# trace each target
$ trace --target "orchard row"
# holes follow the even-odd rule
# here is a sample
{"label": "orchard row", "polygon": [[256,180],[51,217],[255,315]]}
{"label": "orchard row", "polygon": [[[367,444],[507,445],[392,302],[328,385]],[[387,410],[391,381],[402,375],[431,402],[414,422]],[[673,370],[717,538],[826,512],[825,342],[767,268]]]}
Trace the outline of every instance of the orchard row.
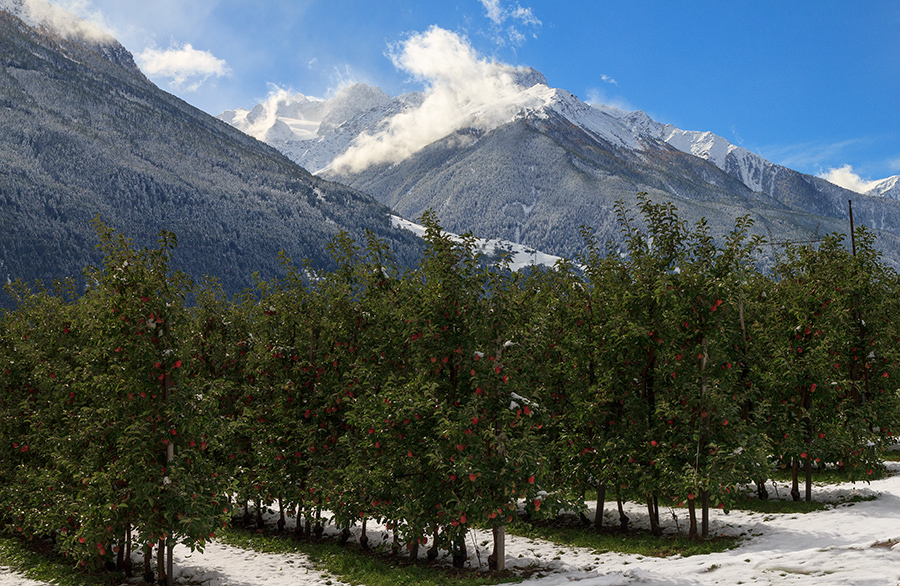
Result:
{"label": "orchard row", "polygon": [[421,542],[462,554],[466,529],[475,524],[495,528],[495,552],[502,552],[503,528],[523,501],[531,515],[553,514],[576,493],[647,503],[652,529],[657,532],[659,499],[687,504],[692,535],[705,536],[709,507],[731,507],[741,486],[764,480],[776,464],[793,469],[795,499],[814,468],[837,465],[859,481],[871,474],[897,425],[900,340],[897,275],[881,263],[869,232],[857,230],[855,256],[835,234],[814,245],[786,246],[772,271],[764,274],[754,264],[761,241],[748,237],[749,220],[742,218],[723,242],[715,243],[703,222],[687,228],[673,208],[642,199],[640,219],[617,208],[626,246],[602,248],[585,229],[585,251],[574,265],[563,261],[552,269],[515,272],[479,256],[473,238],[450,239],[427,214],[426,251],[417,270],[399,271],[382,243],[373,239],[363,247],[341,236],[331,246],[336,269],[325,273],[285,261],[285,277],[259,283],[257,290],[229,300],[211,283],[195,286],[169,268],[175,237],[163,232],[158,250],[135,250],[126,239],[98,226],[105,263],[88,271],[86,292],[18,290],[19,304],[0,321],[0,520],[9,530],[54,541],[57,548],[82,563],[129,563],[131,546],[163,552],[176,540],[200,549],[230,517],[236,504],[263,503],[315,523],[321,509],[329,510],[338,528],[384,520],[414,553]]}

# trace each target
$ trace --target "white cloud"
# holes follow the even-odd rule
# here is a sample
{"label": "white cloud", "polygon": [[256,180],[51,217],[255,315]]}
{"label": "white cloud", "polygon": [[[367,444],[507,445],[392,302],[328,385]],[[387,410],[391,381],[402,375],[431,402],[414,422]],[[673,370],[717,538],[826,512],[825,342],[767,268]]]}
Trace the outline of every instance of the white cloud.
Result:
{"label": "white cloud", "polygon": [[327,93],[328,97],[336,94],[343,88],[359,83],[364,83],[367,81],[362,77],[347,63],[341,66],[335,65],[329,77],[329,87]]}
{"label": "white cloud", "polygon": [[300,100],[307,100],[304,96],[279,87],[270,83],[268,97],[261,102],[250,112],[243,110],[238,115],[231,119],[230,123],[247,134],[256,138],[261,141],[266,141],[268,131],[273,127],[279,114],[279,110],[282,105],[289,105]]}
{"label": "white cloud", "polygon": [[601,74],[601,80],[607,83],[618,86],[618,82],[613,78],[605,74]]}
{"label": "white cloud", "polygon": [[843,154],[845,150],[860,143],[860,139],[852,139],[833,143],[817,142],[810,142],[790,144],[761,146],[758,150],[760,154],[769,160],[786,167],[808,173],[814,173],[816,169],[820,170],[831,162],[845,158]]}
{"label": "white cloud", "polygon": [[[504,45],[508,43],[515,47],[521,46],[527,38],[526,34],[521,31],[519,27],[523,26],[537,28],[542,26],[542,22],[535,16],[532,9],[518,4],[510,8],[504,6],[502,0],[479,0],[485,9],[487,18],[493,23],[494,33],[494,40],[497,44]],[[512,23],[504,28],[507,21]]]}
{"label": "white cloud", "polygon": [[151,77],[157,76],[168,78],[174,87],[188,91],[195,91],[210,77],[221,77],[230,75],[231,71],[226,62],[214,56],[210,52],[194,49],[190,43],[180,46],[174,45],[165,51],[154,48],[147,48],[135,58],[145,74]]}
{"label": "white cloud", "polygon": [[403,43],[393,47],[390,56],[395,66],[424,83],[426,87],[421,106],[396,114],[378,133],[361,135],[350,149],[332,162],[332,168],[339,171],[360,171],[372,165],[399,162],[431,143],[464,128],[492,129],[514,118],[522,109],[541,105],[544,101],[539,85],[529,91],[515,82],[516,69],[511,66],[486,60],[478,56],[465,38],[436,26],[425,32],[413,35]]}
{"label": "white cloud", "polygon": [[524,24],[536,26],[541,26],[542,22],[535,17],[531,8],[524,8],[518,5],[512,10],[509,13],[512,18],[521,22]]}
{"label": "white cloud", "polygon": [[851,165],[848,164],[838,168],[832,168],[823,173],[819,174],[819,177],[839,186],[861,194],[865,193],[873,188],[879,182],[865,180],[855,173],[854,173]]}
{"label": "white cloud", "polygon": [[501,25],[504,19],[504,11],[500,4],[500,0],[480,0],[487,13],[487,17],[497,25]]}
{"label": "white cloud", "polygon": [[604,105],[613,107],[626,112],[631,112],[636,109],[626,100],[619,96],[610,96],[604,89],[598,88],[590,88],[587,92],[587,96],[586,103],[593,105]]}
{"label": "white cloud", "polygon": [[[103,21],[102,14],[92,9],[89,0],[72,0],[51,4],[45,0],[22,0],[19,9],[16,2],[6,1],[0,2],[0,6],[9,6],[16,13],[32,26],[44,26],[67,38],[75,37],[98,42],[109,42],[115,39]],[[79,18],[75,13],[86,14],[88,19]]]}

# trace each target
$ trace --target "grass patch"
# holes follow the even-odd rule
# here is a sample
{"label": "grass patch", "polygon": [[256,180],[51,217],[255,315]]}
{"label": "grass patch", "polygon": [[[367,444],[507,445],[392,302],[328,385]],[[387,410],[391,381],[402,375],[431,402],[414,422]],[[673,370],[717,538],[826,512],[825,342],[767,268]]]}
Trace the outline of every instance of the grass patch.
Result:
{"label": "grass patch", "polygon": [[317,569],[335,576],[338,580],[369,586],[479,586],[522,581],[523,576],[510,572],[488,574],[469,569],[460,569],[423,562],[413,563],[377,550],[364,551],[351,544],[341,546],[332,540],[296,540],[286,535],[280,535],[235,527],[217,532],[217,541],[236,547],[266,553],[298,553],[306,555]]}
{"label": "grass patch", "polygon": [[877,495],[856,495],[839,501],[829,502],[781,500],[775,499],[761,500],[749,494],[745,497],[737,500],[733,508],[735,510],[749,511],[761,513],[782,514],[800,514],[830,509],[835,506],[877,500]]}
{"label": "grass patch", "polygon": [[123,573],[115,572],[79,570],[72,560],[55,553],[49,543],[39,540],[26,540],[0,533],[0,564],[11,568],[34,580],[52,583],[61,586],[116,586],[123,583],[126,579]]}
{"label": "grass patch", "polygon": [[[814,483],[829,484],[837,484],[851,482],[863,482],[885,478],[889,475],[887,469],[884,465],[875,465],[871,475],[863,474],[856,470],[856,477],[851,476],[851,471],[848,469],[842,469],[838,467],[813,468],[811,478]],[[790,468],[776,468],[770,472],[770,479],[783,483],[790,484],[792,480],[792,476]],[[799,471],[799,480],[802,492],[805,483],[805,474],[801,467]]]}
{"label": "grass patch", "polygon": [[591,549],[598,553],[614,552],[656,557],[666,557],[674,555],[689,556],[721,552],[736,547],[741,539],[734,537],[711,537],[704,541],[691,539],[684,535],[674,535],[654,536],[644,531],[633,531],[603,530],[598,533],[591,527],[585,527],[575,515],[561,515],[557,518],[544,521],[522,522],[515,522],[507,527],[507,533],[523,537],[546,540],[558,544]]}

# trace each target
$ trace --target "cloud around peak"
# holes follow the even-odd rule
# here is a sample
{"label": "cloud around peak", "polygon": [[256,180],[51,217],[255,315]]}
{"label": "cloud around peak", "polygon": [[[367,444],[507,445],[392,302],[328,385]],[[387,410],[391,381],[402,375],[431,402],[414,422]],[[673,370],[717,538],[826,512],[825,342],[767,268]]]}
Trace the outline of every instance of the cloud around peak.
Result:
{"label": "cloud around peak", "polygon": [[828,181],[840,187],[862,194],[866,193],[875,187],[880,181],[871,181],[862,179],[859,175],[854,172],[852,166],[848,164],[838,168],[832,168],[825,172],[819,174],[819,177]]}
{"label": "cloud around peak", "polygon": [[180,46],[174,44],[164,51],[150,46],[135,57],[144,74],[150,77],[160,77],[167,78],[173,87],[190,91],[195,91],[211,77],[221,78],[231,75],[231,70],[226,61],[215,57],[211,52],[195,49],[189,42]]}
{"label": "cloud around peak", "polygon": [[35,27],[45,27],[66,38],[77,38],[93,42],[106,43],[116,40],[103,22],[102,15],[93,10],[90,19],[84,19],[73,13],[77,11],[85,12],[85,3],[80,0],[71,0],[53,5],[45,0],[0,0],[0,8],[4,8],[21,18],[29,25]]}
{"label": "cloud around peak", "polygon": [[372,165],[400,162],[429,144],[465,128],[492,129],[512,119],[523,109],[537,107],[544,103],[544,98],[517,83],[517,68],[480,57],[465,38],[455,33],[433,26],[425,32],[413,34],[405,41],[390,48],[389,55],[394,65],[425,85],[424,97],[419,107],[412,107],[392,117],[375,134],[362,134],[349,149],[332,163],[332,169],[341,172],[358,172]]}

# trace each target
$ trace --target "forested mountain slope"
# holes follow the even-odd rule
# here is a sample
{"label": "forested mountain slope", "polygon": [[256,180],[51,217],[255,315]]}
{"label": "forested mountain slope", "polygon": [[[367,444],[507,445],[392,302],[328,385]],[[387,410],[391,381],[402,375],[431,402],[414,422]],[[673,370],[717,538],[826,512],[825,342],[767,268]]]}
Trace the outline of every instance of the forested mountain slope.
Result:
{"label": "forested mountain slope", "polygon": [[391,243],[402,262],[418,258],[419,243],[410,233],[392,228],[386,208],[361,192],[315,177],[273,149],[157,88],[140,73],[128,52],[114,40],[94,42],[31,27],[8,11],[0,10],[0,278],[32,280],[78,275],[83,267],[98,260],[92,219],[96,217],[142,244],[154,243],[159,230],[174,231],[179,241],[175,265],[197,278],[207,273],[220,278],[231,293],[251,284],[254,270],[267,277],[280,271],[278,252],[283,249],[296,261],[307,259],[320,266],[330,263],[326,245],[341,228],[362,241],[368,228]]}

